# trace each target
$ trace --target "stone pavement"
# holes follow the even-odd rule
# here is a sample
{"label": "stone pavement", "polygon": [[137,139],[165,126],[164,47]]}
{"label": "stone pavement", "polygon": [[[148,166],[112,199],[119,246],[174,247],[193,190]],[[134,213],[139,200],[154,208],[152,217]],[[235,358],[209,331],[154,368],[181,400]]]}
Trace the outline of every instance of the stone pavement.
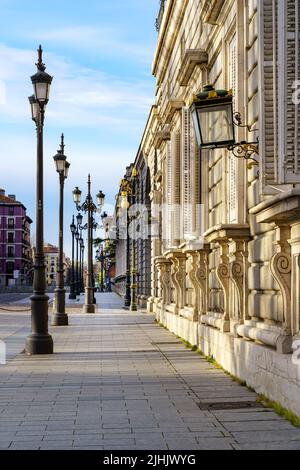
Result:
{"label": "stone pavement", "polygon": [[[271,411],[255,405],[256,395],[233,381],[221,371],[190,350],[169,332],[155,324],[153,316],[144,312],[132,313],[122,310],[119,298],[113,294],[96,294],[101,307],[96,315],[79,313],[78,309],[70,314],[70,326],[50,328],[55,342],[55,354],[49,356],[27,357],[23,354],[12,355],[6,366],[0,364],[0,449],[105,449],[147,450],[242,449],[300,449],[300,430]],[[0,339],[18,338],[19,353],[23,347],[29,324],[29,313],[0,313]],[[224,409],[229,403],[235,402],[240,409]],[[215,409],[209,406],[216,402]]]}

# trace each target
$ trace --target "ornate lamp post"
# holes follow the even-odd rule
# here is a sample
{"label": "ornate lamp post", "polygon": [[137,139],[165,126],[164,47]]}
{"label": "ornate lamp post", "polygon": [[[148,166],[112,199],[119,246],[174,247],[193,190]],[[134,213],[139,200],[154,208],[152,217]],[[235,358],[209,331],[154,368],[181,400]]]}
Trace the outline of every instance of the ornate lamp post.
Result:
{"label": "ornate lamp post", "polygon": [[79,212],[76,218],[77,222],[77,228],[75,236],[76,240],[76,295],[80,297],[81,289],[81,255],[80,240],[82,232],[81,226],[83,218],[83,217]]}
{"label": "ornate lamp post", "polygon": [[53,341],[51,336],[48,332],[48,302],[49,298],[46,294],[45,262],[44,251],[44,207],[43,174],[43,133],[45,110],[47,104],[49,100],[50,87],[53,79],[49,74],[45,72],[46,68],[42,60],[42,49],[40,45],[38,51],[37,73],[31,77],[34,90],[34,94],[29,99],[32,114],[32,118],[36,125],[37,131],[37,177],[36,200],[36,248],[34,266],[34,273],[33,294],[31,297],[31,324],[32,330],[31,334],[27,337],[25,349],[26,353],[30,355],[39,354],[49,354],[53,353]]}
{"label": "ornate lamp post", "polygon": [[101,242],[101,246],[100,250],[98,249],[97,248],[96,255],[96,259],[101,262],[100,263],[101,274],[100,283],[100,292],[103,293],[104,291],[104,261],[105,257],[104,255],[102,243]]}
{"label": "ornate lamp post", "polygon": [[[80,204],[82,191],[77,187],[74,189],[73,194],[74,201],[76,205],[77,210],[87,213],[88,217],[88,221],[86,226],[81,229],[87,229],[88,233],[88,252],[87,281],[85,289],[85,296],[84,313],[94,313],[95,311],[94,299],[93,278],[93,214],[98,211],[97,207],[94,203],[91,194],[91,182],[90,175],[88,175],[88,193],[84,202]],[[105,196],[100,190],[96,197],[98,206],[101,210],[104,204]]]}
{"label": "ornate lamp post", "polygon": [[64,152],[64,136],[62,133],[61,140],[60,149],[54,157],[54,159],[56,166],[56,170],[59,175],[60,192],[59,213],[59,252],[57,276],[56,280],[55,301],[56,312],[52,316],[52,320],[51,324],[54,326],[64,326],[68,325],[68,316],[65,312],[65,298],[64,275],[63,243],[63,229],[64,207],[64,184],[65,180],[68,176],[70,164],[66,159]]}
{"label": "ornate lamp post", "polygon": [[[137,305],[136,292],[137,288],[136,277],[137,273],[136,268],[136,251],[134,236],[132,240],[132,256],[131,279],[130,276],[130,254],[129,231],[129,225],[130,219],[128,210],[132,204],[134,207],[136,200],[136,181],[137,173],[135,168],[133,168],[131,176],[131,182],[127,179],[123,179],[121,182],[121,208],[127,210],[127,256],[126,283],[126,287],[124,307],[126,308],[130,307],[130,311],[137,311]],[[133,216],[133,221],[134,225],[135,218]],[[135,226],[134,228],[134,235],[135,237]]]}
{"label": "ornate lamp post", "polygon": [[76,299],[75,284],[75,275],[74,256],[74,241],[76,229],[75,220],[75,218],[73,214],[72,225],[71,223],[70,228],[72,235],[72,262],[71,279],[70,290],[69,299]]}
{"label": "ornate lamp post", "polygon": [[76,244],[76,248],[75,267],[75,293],[77,297],[78,295],[78,291],[79,273],[78,254],[78,247],[79,235],[78,226],[77,224],[75,235]]}
{"label": "ornate lamp post", "polygon": [[81,232],[79,241],[80,257],[80,293],[84,293],[84,288],[83,273],[84,255],[84,241],[82,237],[82,230]]}
{"label": "ornate lamp post", "polygon": [[125,289],[124,306],[125,310],[129,308],[131,299],[130,284],[130,251],[129,228],[129,216],[128,209],[130,204],[129,202],[131,194],[131,186],[129,180],[124,178],[121,181],[120,189],[121,187],[121,199],[120,206],[122,210],[126,210],[126,280]]}

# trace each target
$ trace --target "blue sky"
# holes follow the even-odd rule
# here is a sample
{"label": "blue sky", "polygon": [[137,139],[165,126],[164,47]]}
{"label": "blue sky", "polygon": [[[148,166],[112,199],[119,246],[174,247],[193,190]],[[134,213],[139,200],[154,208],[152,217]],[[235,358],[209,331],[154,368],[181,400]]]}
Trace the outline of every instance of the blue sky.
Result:
{"label": "blue sky", "polygon": [[36,139],[34,126],[30,118],[28,96],[32,94],[30,75],[35,74],[36,48],[42,43],[47,72],[54,76],[50,100],[47,110],[45,128],[45,242],[57,243],[58,195],[58,179],[52,158],[58,147],[61,132],[65,133],[66,153],[71,164],[69,179],[66,183],[65,196],[65,251],[70,255],[69,223],[74,210],[71,193],[74,186],[80,186],[85,195],[87,174],[91,172],[94,195],[101,188],[106,195],[107,210],[111,211],[119,182],[127,165],[134,160],[151,105],[155,98],[155,81],[151,74],[151,68],[157,37],[154,24],[159,8],[159,0],[50,0],[37,1],[29,0],[0,0],[0,148],[1,162],[0,185],[10,194],[15,194],[27,207],[29,215],[34,218],[35,206]]}

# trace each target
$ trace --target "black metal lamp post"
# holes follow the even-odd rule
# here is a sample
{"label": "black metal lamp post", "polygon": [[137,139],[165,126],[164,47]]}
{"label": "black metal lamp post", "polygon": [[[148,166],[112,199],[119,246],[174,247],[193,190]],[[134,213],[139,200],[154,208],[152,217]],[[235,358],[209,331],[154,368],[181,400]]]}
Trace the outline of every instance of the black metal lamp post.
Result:
{"label": "black metal lamp post", "polygon": [[[133,228],[132,251],[132,261],[131,284],[131,294],[130,311],[137,311],[137,281],[136,258],[136,244],[135,237],[136,233],[135,226],[135,222],[136,218],[133,215]],[[137,173],[135,168],[133,168],[132,173],[132,192],[131,201],[133,207],[136,202],[136,183]]]}
{"label": "black metal lamp post", "polygon": [[80,293],[84,293],[84,289],[83,274],[84,253],[84,241],[82,237],[82,229],[81,231],[79,242],[80,256]]}
{"label": "black metal lamp post", "polygon": [[121,184],[121,197],[120,208],[126,211],[126,274],[125,289],[124,306],[125,310],[129,308],[131,300],[130,281],[130,251],[129,228],[129,214],[128,209],[130,205],[129,200],[131,193],[131,187],[130,183],[128,179],[122,179]]}
{"label": "black metal lamp post", "polygon": [[[121,208],[127,211],[126,227],[127,231],[126,260],[126,286],[124,304],[125,309],[129,307],[131,311],[137,311],[137,305],[136,292],[137,288],[136,277],[136,252],[135,241],[136,240],[132,239],[131,263],[131,274],[130,271],[130,251],[129,228],[130,217],[129,216],[129,210],[130,206],[135,204],[136,198],[136,179],[137,173],[135,168],[132,168],[131,181],[127,179],[123,179],[121,182]],[[133,217],[133,222],[135,219]],[[135,229],[134,234],[135,236]]]}
{"label": "black metal lamp post", "polygon": [[104,261],[105,257],[104,255],[102,243],[101,242],[101,246],[100,250],[98,249],[97,248],[96,254],[96,258],[100,263],[100,268],[101,272],[100,279],[100,292],[103,293],[105,289],[104,288]]}
{"label": "black metal lamp post", "polygon": [[72,235],[72,260],[71,279],[70,290],[69,299],[76,299],[75,284],[75,275],[74,256],[74,241],[76,229],[75,220],[74,214],[73,216],[72,223],[70,226],[71,231]]}
{"label": "black metal lamp post", "polygon": [[85,246],[83,241],[82,248],[82,257],[83,261],[82,268],[82,291],[84,294],[85,288],[85,282],[84,275],[85,271],[84,266],[84,261],[85,257],[84,259]]}
{"label": "black metal lamp post", "polygon": [[79,213],[78,213],[76,218],[77,222],[77,228],[75,236],[76,240],[76,258],[77,262],[76,267],[77,267],[76,276],[76,292],[77,296],[80,296],[81,292],[81,255],[80,240],[82,232],[81,226],[83,218],[83,216]]}
{"label": "black metal lamp post", "polygon": [[27,337],[25,349],[26,353],[30,355],[39,354],[49,354],[53,353],[53,340],[51,336],[48,332],[48,302],[49,298],[46,294],[45,259],[44,254],[44,202],[43,179],[43,130],[44,124],[45,108],[49,100],[50,87],[53,79],[49,74],[45,72],[46,68],[42,60],[42,49],[40,45],[38,51],[37,73],[31,77],[34,90],[34,94],[29,99],[31,106],[32,119],[36,123],[37,133],[37,177],[36,200],[36,248],[34,266],[34,273],[33,294],[31,297],[31,326],[32,330],[31,334]]}
{"label": "black metal lamp post", "polygon": [[78,255],[79,253],[78,248],[79,238],[80,236],[78,228],[78,223],[77,225],[75,234],[76,246],[76,259],[75,268],[76,266],[75,273],[75,292],[76,296],[80,295],[78,293],[79,275],[79,266]]}
{"label": "black metal lamp post", "polygon": [[[78,210],[87,213],[88,217],[88,221],[86,225],[81,229],[87,229],[88,233],[88,237],[87,276],[87,280],[85,290],[85,296],[84,313],[95,313],[93,278],[93,214],[98,211],[97,207],[94,203],[91,194],[91,182],[90,175],[88,175],[88,193],[84,202],[80,204],[82,191],[77,187],[74,189],[73,194],[74,201]],[[101,211],[104,204],[105,196],[101,190],[96,196],[97,204]]]}
{"label": "black metal lamp post", "polygon": [[61,140],[60,149],[54,157],[54,159],[56,166],[56,170],[59,175],[60,192],[59,213],[59,253],[57,275],[56,279],[55,300],[54,306],[55,304],[56,311],[52,316],[51,324],[54,326],[64,326],[68,325],[68,316],[65,312],[65,297],[64,276],[63,231],[64,207],[64,184],[65,180],[68,176],[70,164],[66,159],[64,152],[64,136],[62,133]]}

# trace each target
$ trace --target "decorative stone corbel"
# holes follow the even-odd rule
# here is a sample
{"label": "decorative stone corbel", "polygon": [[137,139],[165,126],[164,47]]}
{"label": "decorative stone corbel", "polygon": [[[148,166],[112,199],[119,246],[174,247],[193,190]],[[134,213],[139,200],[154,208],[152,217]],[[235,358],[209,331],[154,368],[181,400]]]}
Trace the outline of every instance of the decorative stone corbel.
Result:
{"label": "decorative stone corbel", "polygon": [[282,350],[279,352],[285,352],[286,348],[291,349],[291,247],[288,241],[290,238],[291,231],[290,226],[282,225],[276,228],[276,243],[275,241],[276,252],[271,259],[270,268],[273,276],[279,285],[282,296],[283,304],[283,327],[287,336],[287,337],[281,336],[281,344],[277,344],[277,349]]}
{"label": "decorative stone corbel", "polygon": [[200,293],[198,281],[197,277],[198,265],[198,253],[194,251],[190,251],[192,252],[187,252],[187,256],[189,257],[190,261],[188,264],[189,268],[187,272],[190,283],[192,287],[192,321],[198,321],[198,315],[200,303]]}
{"label": "decorative stone corbel", "polygon": [[184,308],[185,304],[186,292],[186,258],[185,254],[181,254],[182,256],[175,257],[173,262],[175,267],[174,272],[175,285],[177,289],[177,306],[180,312],[180,309]]}
{"label": "decorative stone corbel", "polygon": [[208,308],[209,283],[209,258],[208,258],[210,251],[210,245],[205,245],[202,249],[197,252],[198,260],[198,266],[195,274],[197,282],[199,286],[199,316],[207,314]]}
{"label": "decorative stone corbel", "polygon": [[235,286],[238,295],[239,313],[238,323],[244,323],[244,321],[249,319],[248,310],[248,284],[247,279],[248,261],[248,257],[247,242],[244,240],[235,240],[235,251],[233,255],[234,259],[230,264],[230,276]]}
{"label": "decorative stone corbel", "polygon": [[181,252],[180,250],[170,250],[165,254],[166,258],[172,262],[171,277],[174,288],[175,313],[178,314],[180,313],[180,309],[184,308],[185,304],[186,290],[186,254]]}
{"label": "decorative stone corbel", "polygon": [[171,261],[164,259],[160,264],[160,277],[162,288],[162,302],[163,306],[167,305],[171,303],[171,265],[172,265]]}
{"label": "decorative stone corbel", "polygon": [[216,275],[222,287],[224,298],[224,310],[221,327],[221,331],[226,332],[230,332],[230,325],[229,302],[229,290],[230,272],[230,268],[228,254],[229,249],[227,243],[220,242],[220,248],[221,252],[220,259],[220,263],[217,267],[216,271]]}
{"label": "decorative stone corbel", "polygon": [[299,289],[299,265],[296,245],[298,237],[297,226],[300,221],[300,189],[293,188],[282,192],[252,208],[249,212],[255,215],[257,223],[274,223],[276,227],[276,239],[275,246],[276,252],[271,259],[270,266],[272,275],[277,282],[281,292],[283,304],[283,318],[280,336],[277,339],[275,345],[277,351],[283,353],[292,353],[293,335],[297,334],[299,330],[299,318],[297,314],[299,311],[299,296],[295,298]]}

